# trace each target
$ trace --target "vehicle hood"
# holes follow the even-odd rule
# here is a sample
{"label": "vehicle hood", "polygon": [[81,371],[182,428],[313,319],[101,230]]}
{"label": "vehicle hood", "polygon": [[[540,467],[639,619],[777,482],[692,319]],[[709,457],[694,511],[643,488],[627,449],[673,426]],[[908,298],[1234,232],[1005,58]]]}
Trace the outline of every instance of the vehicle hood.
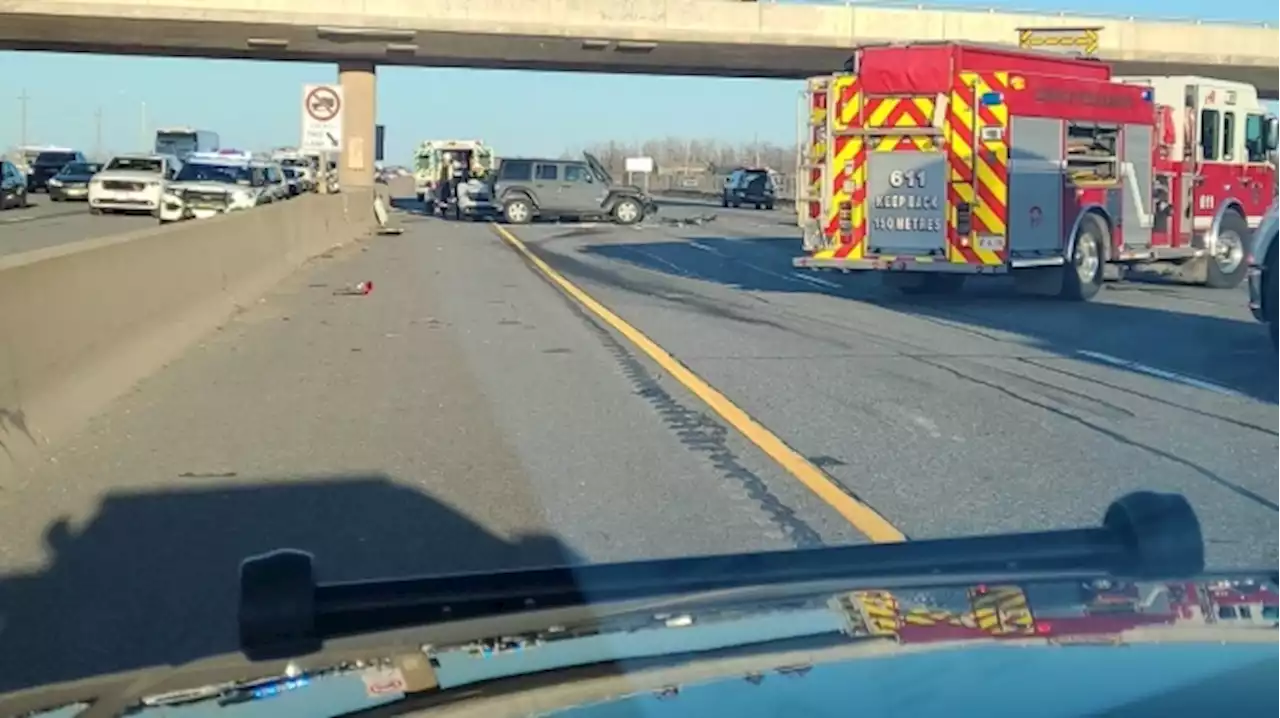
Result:
{"label": "vehicle hood", "polygon": [[[614,669],[563,680],[583,683],[583,689],[549,702],[539,715],[556,717],[849,715],[851,704],[861,713],[910,716],[955,716],[955,702],[982,700],[983,715],[1091,715],[1165,691],[1221,676],[1239,675],[1265,663],[1264,686],[1276,670],[1276,575],[1219,575],[1196,581],[1047,580],[1015,585],[958,583],[911,589],[849,590],[829,583],[766,585],[735,593],[718,592],[650,601],[612,613],[617,607],[593,608],[578,621],[537,622],[537,630],[495,625],[493,636],[465,643],[397,638],[375,669],[318,662],[292,674],[268,673],[249,677],[237,668],[236,685],[272,685],[263,715],[332,716],[404,698],[404,678],[385,666],[402,658],[407,645],[425,646],[412,655],[419,667],[430,665],[431,684],[442,690],[465,689],[577,667],[609,665]],[[199,715],[205,703],[153,697],[135,715]],[[457,712],[457,716],[498,716],[478,697],[474,712]],[[125,674],[111,679],[117,686],[133,685],[139,678]],[[51,706],[38,716],[72,716]],[[202,686],[197,682],[181,685],[186,693]],[[455,716],[446,710],[415,715]],[[661,656],[667,663],[646,664]]]}
{"label": "vehicle hood", "polygon": [[[879,638],[901,645],[952,643],[982,645],[993,640],[1050,645],[1069,643],[1123,643],[1129,633],[1155,630],[1172,635],[1189,635],[1208,627],[1267,636],[1274,655],[1277,623],[1277,591],[1274,576],[1230,576],[1195,582],[1041,582],[1017,585],[942,586],[930,589],[819,592],[802,598],[784,592],[743,603],[676,610],[660,615],[614,622],[610,629],[582,639],[550,641],[536,650],[494,650],[478,663],[456,652],[442,651],[436,655],[442,685],[467,683],[561,667],[597,648],[635,658],[722,649],[765,641],[813,639],[818,637]],[[1241,618],[1241,607],[1248,608],[1249,619]]]}
{"label": "vehicle hood", "polygon": [[586,161],[598,175],[604,177],[610,186],[618,186],[614,181],[612,175],[598,159],[593,154],[584,151],[583,156]]}
{"label": "vehicle hood", "polygon": [[117,180],[147,182],[156,182],[161,180],[163,176],[159,173],[124,170],[104,170],[94,175],[94,180]]}
{"label": "vehicle hood", "polygon": [[191,191],[213,193],[229,193],[238,190],[249,192],[253,189],[248,186],[243,186],[220,182],[200,181],[186,181],[184,182],[171,182],[167,184],[167,189],[171,192]]}
{"label": "vehicle hood", "polygon": [[[546,718],[603,718],[619,716],[644,716],[648,718],[698,718],[715,715],[738,716],[746,718],[800,715],[815,718],[844,718],[853,714],[883,718],[953,718],[958,715],[1065,717],[1069,716],[1185,714],[1160,707],[1169,694],[1204,681],[1208,684],[1244,674],[1255,685],[1268,683],[1275,671],[1275,646],[1266,644],[1224,645],[1204,644],[1075,647],[1069,650],[1045,646],[1033,648],[998,645],[961,647],[888,657],[849,659],[800,669],[746,672],[722,678],[656,687],[614,699],[568,707],[541,714]],[[1232,695],[1231,713],[1253,711],[1234,701],[1247,701],[1248,696]]]}
{"label": "vehicle hood", "polygon": [[90,174],[76,173],[78,174],[58,174],[53,178],[65,183],[87,183],[96,175]]}

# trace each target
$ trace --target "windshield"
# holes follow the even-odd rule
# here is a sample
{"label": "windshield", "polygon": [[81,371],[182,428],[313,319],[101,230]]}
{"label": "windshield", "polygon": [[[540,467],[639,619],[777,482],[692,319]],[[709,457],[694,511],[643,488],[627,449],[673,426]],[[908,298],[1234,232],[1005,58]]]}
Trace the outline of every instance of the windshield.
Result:
{"label": "windshield", "polygon": [[193,133],[167,133],[157,135],[155,145],[155,153],[160,154],[166,154],[181,157],[200,151],[197,135]]}
{"label": "windshield", "polygon": [[[0,193],[0,694],[136,671],[189,669],[243,651],[245,635],[278,636],[309,651],[266,645],[251,663],[279,679],[290,661],[373,660],[359,646],[399,639],[428,669],[513,670],[505,696],[545,680],[582,690],[606,668],[541,671],[543,648],[611,626],[592,651],[634,651],[607,668],[628,678],[648,666],[749,654],[739,619],[789,645],[786,659],[728,682],[742,691],[806,684],[804,652],[838,643],[875,644],[864,671],[911,709],[945,695],[961,718],[1012,684],[1031,718],[1069,698],[1062,663],[1010,684],[1001,663],[896,665],[922,641],[975,657],[987,641],[1094,649],[1145,644],[1166,659],[1079,659],[1078,675],[1169,692],[1204,675],[1247,676],[1210,648],[1280,629],[1271,588],[1159,588],[1273,574],[1280,565],[1280,271],[1258,238],[1279,185],[1270,142],[1280,83],[1269,27],[1161,26],[1140,18],[1099,24],[1097,59],[1019,49],[1015,18],[1000,9],[936,42],[882,37],[867,18],[894,15],[885,33],[933,32],[923,10],[838,2],[660,3],[505,3],[497,10],[456,2],[436,27],[364,13],[295,10],[309,25],[293,33],[262,13],[183,15],[156,3],[54,2],[55,11],[0,15],[0,55],[3,142],[111,164],[90,179],[7,171]],[[1185,498],[1201,533],[1150,544],[1099,528],[1117,498],[1142,493]],[[857,697],[690,704],[691,676],[639,710],[731,718],[737,706],[803,718],[811,706],[866,713]],[[1059,531],[1097,552],[1040,563],[1001,544],[978,569],[957,562],[960,539],[1001,537],[1054,554],[1034,536]],[[708,644],[679,655],[673,633],[706,626]],[[242,711],[303,718],[282,695]],[[1138,526],[1173,524],[1168,508],[1120,515]],[[244,563],[281,548],[306,552],[307,562]],[[440,34],[489,30],[502,38],[448,42]],[[969,679],[969,697],[941,691],[954,672]],[[1067,582],[1045,599],[1022,584]],[[364,592],[355,581],[417,577]],[[240,611],[245,571],[258,610]],[[824,632],[777,637],[814,619]],[[1109,715],[1111,703],[1056,716]],[[357,698],[399,683],[352,686]],[[1161,566],[1139,572],[1130,549]],[[213,33],[234,20],[245,34]]]}
{"label": "windshield", "polygon": [[162,172],[164,165],[162,160],[156,158],[134,157],[118,157],[113,159],[105,166],[104,171],[120,171],[135,172],[158,173]]}
{"label": "windshield", "polygon": [[102,165],[98,163],[85,163],[73,162],[62,167],[60,174],[76,176],[77,175],[91,175],[101,171]]}
{"label": "windshield", "polygon": [[232,184],[249,184],[251,179],[249,168],[245,166],[195,163],[186,163],[179,171],[176,178],[178,182],[208,182]]}
{"label": "windshield", "polygon": [[70,152],[62,152],[40,152],[34,160],[33,165],[39,167],[60,167],[68,163],[77,159],[77,154]]}

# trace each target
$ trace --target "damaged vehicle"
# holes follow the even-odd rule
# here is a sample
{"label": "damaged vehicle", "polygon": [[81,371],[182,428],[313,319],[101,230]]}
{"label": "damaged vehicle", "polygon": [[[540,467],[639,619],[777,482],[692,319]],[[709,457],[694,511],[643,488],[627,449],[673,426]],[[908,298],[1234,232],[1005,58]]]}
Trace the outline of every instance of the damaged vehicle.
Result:
{"label": "damaged vehicle", "polygon": [[190,219],[202,219],[228,212],[252,208],[271,201],[266,195],[268,185],[265,173],[261,168],[252,166],[248,160],[238,157],[193,155],[166,189],[159,213],[160,223],[166,223]]}
{"label": "damaged vehicle", "polygon": [[523,224],[538,219],[605,219],[621,225],[634,225],[657,212],[657,204],[643,189],[632,185],[617,184],[604,166],[592,154],[584,153],[582,160],[531,158],[504,158],[500,163],[493,192],[505,222],[513,224]]}

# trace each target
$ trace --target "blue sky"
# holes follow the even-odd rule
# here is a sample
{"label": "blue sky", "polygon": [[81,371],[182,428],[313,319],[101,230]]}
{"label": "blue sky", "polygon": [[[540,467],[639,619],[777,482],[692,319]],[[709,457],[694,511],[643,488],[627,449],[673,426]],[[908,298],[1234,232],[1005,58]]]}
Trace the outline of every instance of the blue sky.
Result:
{"label": "blue sky", "polygon": [[[413,145],[428,137],[482,137],[504,152],[543,154],[610,139],[628,141],[675,136],[748,143],[755,137],[780,144],[794,143],[798,82],[781,81],[415,68],[379,68],[379,121],[386,125],[389,160],[406,161]],[[301,84],[336,80],[334,65],[0,52],[0,149],[19,142],[18,94],[27,94],[28,141],[71,145],[92,152],[96,143],[96,114],[101,108],[103,144],[107,150],[137,149],[145,127],[167,124],[194,125],[218,131],[225,145],[256,149],[297,143]],[[1247,0],[1217,4],[1207,11],[1203,0],[983,0],[944,4],[1159,17],[1194,18],[1276,23],[1280,13],[1270,0]],[[452,111],[442,113],[439,98],[451,98]]]}

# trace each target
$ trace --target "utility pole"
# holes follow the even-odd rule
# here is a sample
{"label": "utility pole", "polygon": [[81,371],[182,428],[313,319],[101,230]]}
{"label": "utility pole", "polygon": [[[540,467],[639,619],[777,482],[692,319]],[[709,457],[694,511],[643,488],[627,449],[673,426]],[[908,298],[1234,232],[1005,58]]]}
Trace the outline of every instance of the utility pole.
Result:
{"label": "utility pole", "polygon": [[99,106],[95,113],[95,150],[94,157],[96,161],[102,160],[103,146],[103,109]]}
{"label": "utility pole", "polygon": [[28,102],[31,98],[24,89],[18,98],[20,113],[20,147],[26,147],[28,140]]}

